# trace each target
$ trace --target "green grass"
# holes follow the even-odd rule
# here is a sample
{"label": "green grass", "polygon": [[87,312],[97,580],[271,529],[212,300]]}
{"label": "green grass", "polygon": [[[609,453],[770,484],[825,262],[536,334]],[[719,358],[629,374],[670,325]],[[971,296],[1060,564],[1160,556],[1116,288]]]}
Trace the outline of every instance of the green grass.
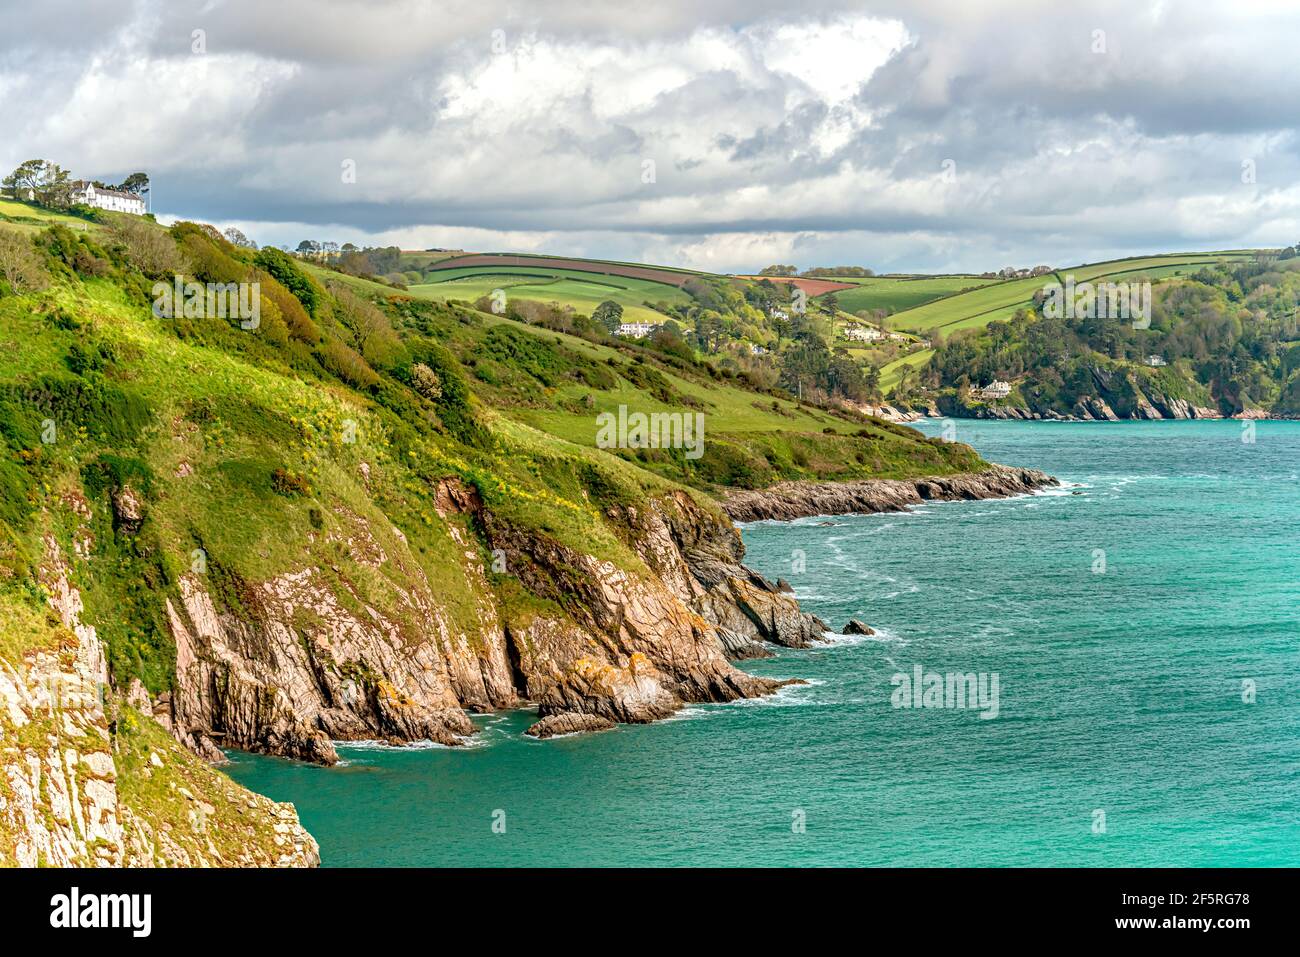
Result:
{"label": "green grass", "polygon": [[851,313],[882,308],[900,312],[962,291],[987,285],[998,280],[962,275],[941,275],[912,277],[872,277],[842,280],[853,283],[857,288],[838,291],[834,294],[842,311]]}
{"label": "green grass", "polygon": [[368,297],[380,296],[385,297],[404,294],[402,290],[386,284],[336,271],[305,260],[297,260],[298,266],[320,283],[338,282],[348,287],[353,291]]}
{"label": "green grass", "polygon": [[79,218],[50,210],[30,204],[7,199],[0,199],[0,227],[13,228],[23,232],[34,233],[55,223],[59,223],[77,230],[92,230],[100,228],[95,224]]}
{"label": "green grass", "polygon": [[881,367],[880,388],[887,396],[898,383],[905,368],[919,368],[925,365],[934,353],[934,349],[923,349],[913,353],[899,358]]}
{"label": "green grass", "polygon": [[631,278],[567,270],[550,270],[527,267],[464,267],[433,273],[438,281],[409,286],[410,295],[432,299],[474,301],[499,289],[503,289],[507,297],[560,303],[588,315],[603,301],[612,300],[624,307],[623,321],[663,322],[665,315],[645,306],[645,302],[689,303],[690,297],[672,285]]}
{"label": "green grass", "polygon": [[[1056,278],[1052,275],[995,282],[969,292],[955,294],[896,314],[885,323],[892,329],[922,333],[939,329],[945,334],[968,328],[981,328],[991,322],[1010,318],[1018,309],[1029,307],[1036,292]],[[1148,269],[1170,273],[1178,269],[1197,270],[1201,265],[1221,260],[1238,260],[1254,255],[1249,251],[1172,254],[1124,259],[1058,269],[1056,275],[1062,279],[1072,274],[1077,282],[1137,275]]]}

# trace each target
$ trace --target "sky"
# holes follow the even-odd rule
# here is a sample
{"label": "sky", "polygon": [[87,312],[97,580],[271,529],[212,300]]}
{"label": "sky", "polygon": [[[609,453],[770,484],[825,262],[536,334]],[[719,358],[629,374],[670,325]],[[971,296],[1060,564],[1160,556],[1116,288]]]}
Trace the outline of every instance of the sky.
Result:
{"label": "sky", "polygon": [[867,266],[881,272],[981,271],[1009,266],[1068,265],[1142,253],[1287,245],[1300,240],[1300,2],[1174,2],[770,2],[766,0],[476,2],[411,0],[0,0],[0,171],[37,157],[60,163],[77,177],[115,182],[136,169],[149,173],[159,220],[191,219],[240,228],[258,244],[296,244],[304,238],[371,245],[553,253],[745,273],[773,263]]}

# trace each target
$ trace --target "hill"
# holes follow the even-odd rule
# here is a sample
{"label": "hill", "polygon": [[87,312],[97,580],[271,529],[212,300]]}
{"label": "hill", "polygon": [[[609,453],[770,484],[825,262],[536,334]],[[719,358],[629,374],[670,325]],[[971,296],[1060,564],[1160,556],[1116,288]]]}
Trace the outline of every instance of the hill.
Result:
{"label": "hill", "polygon": [[886,310],[893,314],[942,298],[997,282],[999,280],[963,275],[935,275],[937,276],[875,277],[843,280],[850,285],[848,289],[836,293],[839,309],[851,313],[858,313],[862,311]]}
{"label": "hill", "polygon": [[678,285],[608,273],[596,273],[571,269],[497,266],[489,268],[469,266],[457,268],[437,268],[427,273],[434,281],[407,286],[412,295],[439,300],[461,300],[471,303],[500,289],[506,296],[558,303],[589,315],[604,301],[613,301],[623,306],[623,321],[663,322],[666,315],[646,304],[651,303],[687,304],[692,300]]}
{"label": "hill", "polygon": [[[1018,310],[1030,306],[1034,296],[1053,276],[1040,276],[993,282],[969,291],[954,293],[897,313],[889,318],[889,327],[910,332],[929,333],[938,330],[945,334],[968,328],[979,328],[991,322],[1008,318]],[[1058,269],[1054,275],[1057,282],[1065,282],[1066,275],[1071,275],[1078,281],[1152,279],[1194,271],[1203,266],[1248,259],[1253,255],[1253,251],[1229,251],[1220,253],[1173,254],[1125,259]]]}
{"label": "hill", "polygon": [[[1300,339],[1295,316],[1300,299],[1300,260],[1292,248],[1283,252],[1174,262],[1163,256],[1080,268],[1074,275],[1092,280],[1151,281],[1151,310],[1141,321],[1103,309],[1078,309],[1063,315],[1030,302],[1011,316],[953,336],[938,345],[905,383],[895,382],[895,389],[934,401],[948,414],[1003,417],[1160,418],[1295,416],[1300,410]],[[971,387],[997,380],[1009,383],[1010,395],[990,399]]]}
{"label": "hill", "polygon": [[[789,480],[975,475],[990,471],[972,450],[843,409],[810,406],[697,355],[676,338],[624,343],[562,311],[540,313],[533,324],[351,278],[272,249],[237,248],[200,223],[163,228],[124,216],[86,227],[0,223],[0,541],[0,691],[13,707],[0,710],[2,783],[36,764],[94,803],[45,828],[33,823],[62,813],[40,787],[6,791],[0,818],[0,861],[310,863],[315,850],[288,810],[265,802],[250,810],[242,832],[172,801],[169,779],[218,810],[250,798],[179,748],[219,762],[225,747],[331,762],[336,739],[430,740],[459,746],[475,731],[466,713],[537,704],[537,732],[664,718],[689,701],[723,701],[773,692],[779,683],[745,674],[732,660],[764,654],[763,642],[805,646],[824,629],[773,584],[744,567],[742,543],[718,501],[732,489],[762,489]],[[214,312],[205,297],[220,284],[248,293],[248,311]],[[199,291],[168,307],[159,296],[180,275]],[[87,771],[54,768],[70,745],[86,756]],[[620,428],[630,414],[665,427],[650,434]],[[90,812],[115,825],[87,834],[75,815]],[[97,690],[49,698],[49,682]],[[298,834],[283,848],[268,834]],[[171,843],[148,840],[167,828]]]}

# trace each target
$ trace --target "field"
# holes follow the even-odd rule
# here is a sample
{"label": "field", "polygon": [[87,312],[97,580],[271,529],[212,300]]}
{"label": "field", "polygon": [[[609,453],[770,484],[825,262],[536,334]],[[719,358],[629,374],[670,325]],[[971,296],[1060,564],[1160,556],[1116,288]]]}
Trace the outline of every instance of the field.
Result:
{"label": "field", "polygon": [[634,278],[560,269],[543,269],[528,267],[499,267],[488,269],[477,267],[463,267],[436,271],[439,282],[410,285],[409,294],[422,298],[473,301],[498,289],[503,290],[507,297],[561,303],[589,315],[602,301],[611,300],[624,307],[624,321],[662,322],[663,314],[644,306],[644,302],[688,303],[690,298],[676,286]]}
{"label": "field", "polygon": [[433,270],[458,270],[471,267],[484,271],[498,271],[504,268],[526,268],[573,273],[597,274],[644,280],[674,286],[681,286],[692,277],[705,274],[670,267],[575,258],[493,253],[480,253],[453,257],[431,264]]}
{"label": "field", "polygon": [[900,312],[966,290],[994,283],[998,280],[962,275],[913,277],[872,277],[850,281],[853,287],[835,294],[841,310],[852,313],[882,308]]}
{"label": "field", "polygon": [[761,282],[764,278],[775,284],[792,285],[803,290],[809,297],[815,297],[852,288],[852,282],[835,279],[790,277],[768,277],[752,275],[738,275],[733,278],[754,282]]}
{"label": "field", "polygon": [[[949,296],[896,314],[887,320],[889,328],[921,333],[937,329],[950,333],[961,329],[982,327],[993,321],[1007,319],[1019,309],[1029,305],[1035,293],[1055,277],[1049,275],[996,282],[972,291]],[[1225,260],[1248,258],[1253,253],[1246,251],[1173,254],[1110,261],[1059,269],[1056,274],[1063,281],[1066,275],[1072,275],[1076,282],[1128,278],[1145,275],[1153,279],[1175,274],[1180,270],[1194,271],[1203,265]]]}
{"label": "field", "polygon": [[[505,417],[566,442],[591,449],[596,443],[598,414],[617,413],[619,406],[646,413],[694,410],[702,414],[711,452],[706,459],[694,464],[659,455],[619,454],[658,475],[701,485],[714,483],[735,468],[738,476],[753,471],[769,480],[798,477],[850,478],[868,475],[889,477],[954,471],[974,464],[967,451],[929,444],[912,432],[882,423],[847,420],[793,401],[756,394],[724,380],[700,375],[699,368],[653,370],[638,360],[638,347],[614,348],[496,316],[479,314],[488,336],[458,324],[448,345],[454,353],[472,352],[478,359],[476,385],[486,403],[500,409]],[[617,375],[596,388],[575,378],[547,388],[544,398],[515,394],[522,375],[492,368],[494,330],[508,337],[523,336],[537,341],[536,350],[572,352]],[[509,353],[522,356],[534,350],[511,346]],[[859,439],[870,438],[865,449]]]}
{"label": "field", "polygon": [[83,230],[95,228],[94,224],[79,218],[8,199],[0,199],[0,225],[11,227],[23,232],[35,232],[56,223],[60,223],[74,229]]}
{"label": "field", "polygon": [[895,360],[881,367],[880,388],[887,396],[898,383],[905,368],[919,368],[927,363],[934,353],[934,349],[923,349]]}

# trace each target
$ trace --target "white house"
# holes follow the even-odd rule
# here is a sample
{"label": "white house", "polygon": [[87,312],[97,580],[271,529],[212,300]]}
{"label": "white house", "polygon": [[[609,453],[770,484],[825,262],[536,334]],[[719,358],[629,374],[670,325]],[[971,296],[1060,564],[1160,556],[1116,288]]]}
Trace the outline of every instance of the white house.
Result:
{"label": "white house", "polygon": [[989,385],[982,387],[976,387],[972,390],[977,397],[983,399],[1000,399],[1005,398],[1009,395],[1011,388],[1010,382],[995,379]]}
{"label": "white house", "polygon": [[1167,365],[1166,360],[1161,355],[1155,354],[1147,356],[1146,364],[1151,367],[1162,367]]}
{"label": "white house", "polygon": [[762,346],[757,344],[750,344],[749,349],[752,356],[759,356],[766,355],[769,351]]}
{"label": "white house", "polygon": [[785,320],[789,319],[789,315],[787,311],[776,307],[770,309],[769,314],[771,318]]}
{"label": "white house", "polygon": [[844,336],[847,340],[866,342],[876,341],[884,337],[884,334],[878,329],[872,326],[850,326],[845,328],[844,332]]}
{"label": "white house", "polygon": [[646,322],[632,322],[628,323],[621,323],[617,330],[617,334],[634,338],[643,338],[649,336],[658,328],[659,324]]}
{"label": "white house", "polygon": [[143,215],[147,212],[145,202],[141,197],[128,192],[98,187],[86,181],[79,181],[72,184],[71,201],[102,209],[139,215]]}

